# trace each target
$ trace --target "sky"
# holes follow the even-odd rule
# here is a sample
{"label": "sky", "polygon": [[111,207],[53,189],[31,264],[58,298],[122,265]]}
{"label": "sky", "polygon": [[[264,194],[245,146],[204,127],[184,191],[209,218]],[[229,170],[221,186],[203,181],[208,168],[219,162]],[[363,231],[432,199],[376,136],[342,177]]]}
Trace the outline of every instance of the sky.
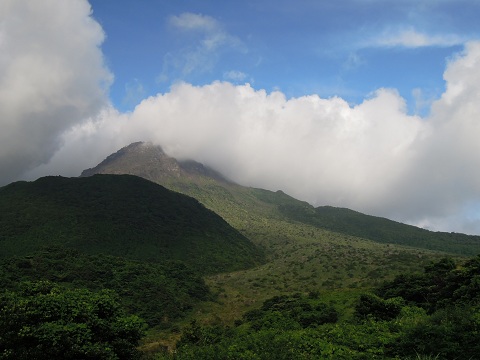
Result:
{"label": "sky", "polygon": [[78,176],[82,170],[96,165],[107,156],[134,141],[148,141],[161,145],[170,156],[202,162],[242,185],[281,190],[315,206],[326,205],[339,206],[435,230],[480,234],[480,13],[479,0],[246,0],[242,1],[154,0],[0,0],[0,186],[19,180],[32,180],[45,175]]}

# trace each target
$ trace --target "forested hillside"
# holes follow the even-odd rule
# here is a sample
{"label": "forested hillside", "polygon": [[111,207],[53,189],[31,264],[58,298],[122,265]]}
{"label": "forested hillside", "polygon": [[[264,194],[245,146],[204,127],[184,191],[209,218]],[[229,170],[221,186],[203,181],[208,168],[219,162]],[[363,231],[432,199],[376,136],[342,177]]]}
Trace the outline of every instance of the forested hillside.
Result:
{"label": "forested hillside", "polygon": [[82,178],[45,177],[32,182],[21,182],[13,183],[0,189],[0,257],[25,255],[46,245],[59,245],[78,249],[90,254],[105,254],[119,256],[131,259],[155,262],[174,259],[184,261],[201,273],[208,273],[237,270],[255,265],[262,261],[262,253],[247,239],[230,226],[220,217],[200,204],[197,200],[171,191],[149,181],[133,176],[98,175],[92,177]]}
{"label": "forested hillside", "polygon": [[0,188],[0,281],[2,285],[0,296],[0,359],[61,359],[66,358],[119,359],[138,359],[142,354],[137,348],[147,329],[172,329],[200,303],[215,299],[201,275],[249,268],[264,261],[263,252],[221,218],[194,199],[171,191],[144,179],[128,175],[98,175],[87,178],[44,177],[32,182],[17,182]]}

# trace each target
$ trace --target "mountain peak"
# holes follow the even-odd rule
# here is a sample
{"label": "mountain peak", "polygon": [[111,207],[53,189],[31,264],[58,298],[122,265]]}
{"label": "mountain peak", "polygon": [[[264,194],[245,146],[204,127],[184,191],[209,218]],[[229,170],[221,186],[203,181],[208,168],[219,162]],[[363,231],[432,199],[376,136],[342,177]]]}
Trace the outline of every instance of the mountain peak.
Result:
{"label": "mountain peak", "polygon": [[192,160],[177,161],[176,159],[167,155],[163,150],[161,146],[148,142],[135,142],[110,155],[98,165],[93,168],[87,169],[82,172],[80,176],[84,177],[96,174],[127,174],[139,176],[155,182],[162,182],[169,179],[177,179],[185,177],[191,180],[207,180],[220,181],[226,183],[232,183],[224,177],[224,176],[212,169]]}

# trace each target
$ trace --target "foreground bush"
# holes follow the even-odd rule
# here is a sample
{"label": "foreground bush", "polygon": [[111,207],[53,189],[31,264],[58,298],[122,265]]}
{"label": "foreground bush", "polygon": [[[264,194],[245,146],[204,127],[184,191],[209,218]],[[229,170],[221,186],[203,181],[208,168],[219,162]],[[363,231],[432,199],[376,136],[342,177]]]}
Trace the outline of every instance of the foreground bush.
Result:
{"label": "foreground bush", "polygon": [[115,293],[105,290],[95,293],[82,289],[67,290],[47,281],[32,283],[25,283],[21,292],[6,292],[0,295],[0,359],[34,359],[38,360],[49,359],[135,359],[139,357],[136,347],[143,334],[144,322],[136,316],[126,316],[120,307]]}

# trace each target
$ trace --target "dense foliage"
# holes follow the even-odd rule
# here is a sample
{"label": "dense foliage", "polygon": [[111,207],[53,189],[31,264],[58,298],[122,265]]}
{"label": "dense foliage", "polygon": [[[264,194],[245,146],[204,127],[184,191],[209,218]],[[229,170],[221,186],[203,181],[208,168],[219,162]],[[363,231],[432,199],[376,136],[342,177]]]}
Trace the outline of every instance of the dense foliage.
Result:
{"label": "dense foliage", "polygon": [[47,177],[31,182],[15,182],[0,189],[0,258],[16,255],[25,255],[45,245],[60,245],[75,248],[91,254],[101,253],[145,261],[163,261],[167,259],[184,260],[201,273],[210,273],[243,269],[254,265],[263,259],[262,254],[251,242],[230,226],[219,216],[207,209],[193,198],[167,190],[163,187],[138,177],[127,175],[96,175],[91,177],[80,178]]}
{"label": "dense foliage", "polygon": [[0,281],[5,289],[18,290],[18,284],[24,281],[33,281],[46,280],[58,283],[71,288],[86,288],[93,291],[97,291],[105,288],[112,289],[119,294],[121,304],[130,313],[139,315],[152,326],[161,325],[168,325],[170,321],[180,318],[197,302],[208,299],[210,295],[209,291],[202,278],[178,261],[167,261],[162,264],[152,263],[144,263],[106,255],[88,255],[72,249],[50,247],[26,257],[13,257],[0,262]]}
{"label": "dense foliage", "polygon": [[[426,294],[432,302],[436,300],[436,307],[414,296],[407,299],[402,297],[408,286],[404,274],[378,289],[377,295],[366,293],[359,297],[351,314],[347,311],[342,315],[330,305],[323,303],[320,296],[278,296],[265,301],[260,309],[249,311],[234,327],[210,326],[201,326],[194,322],[186,328],[175,355],[175,359],[343,359],[476,359],[480,353],[480,310],[478,281],[480,256],[461,265],[448,258],[427,266],[424,273],[413,276],[421,280],[414,283],[414,294]],[[159,354],[158,358],[171,358],[169,354]]]}
{"label": "dense foliage", "polygon": [[211,326],[201,327],[195,321],[186,328],[182,338],[179,343],[176,358],[181,359],[250,359],[291,359],[302,353],[290,346],[297,346],[299,341],[305,346],[304,353],[308,350],[308,339],[304,339],[303,335],[323,324],[335,323],[338,319],[338,312],[331,306],[324,303],[314,296],[309,297],[296,294],[292,296],[278,296],[265,301],[260,309],[251,311],[245,314],[243,320],[237,322],[235,328],[225,328],[218,326]]}
{"label": "dense foliage", "polygon": [[283,295],[274,297],[265,301],[260,309],[247,312],[244,316],[244,319],[249,322],[251,328],[257,330],[275,328],[287,330],[288,329],[297,329],[313,327],[327,323],[335,323],[338,319],[338,314],[335,308],[317,300],[315,295],[308,298],[298,294],[291,296]]}
{"label": "dense foliage", "polygon": [[84,289],[76,289],[68,290],[57,286],[52,283],[44,282],[24,283],[18,292],[5,292],[0,295],[0,359],[29,359],[44,360],[51,359],[137,359],[140,354],[136,348],[143,334],[144,325],[141,319],[133,315],[127,316],[122,310],[114,293],[106,290],[94,293]]}
{"label": "dense foliage", "polygon": [[428,313],[432,313],[437,310],[454,306],[473,306],[480,303],[480,256],[471,259],[461,266],[458,266],[452,259],[446,258],[426,266],[423,274],[404,275],[398,276],[391,282],[386,283],[377,290],[378,294],[385,298],[401,297],[406,300],[409,304],[424,308]]}

